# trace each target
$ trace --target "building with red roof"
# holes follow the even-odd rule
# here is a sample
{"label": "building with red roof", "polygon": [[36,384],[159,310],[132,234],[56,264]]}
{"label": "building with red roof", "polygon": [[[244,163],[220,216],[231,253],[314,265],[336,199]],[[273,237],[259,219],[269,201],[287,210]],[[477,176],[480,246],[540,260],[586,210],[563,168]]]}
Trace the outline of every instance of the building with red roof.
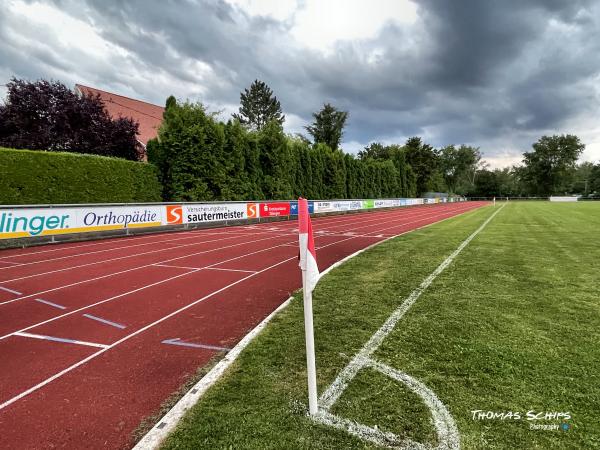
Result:
{"label": "building with red roof", "polygon": [[130,118],[137,122],[139,126],[137,137],[141,159],[146,160],[146,146],[149,140],[157,137],[158,129],[162,122],[164,107],[112,93],[80,84],[75,84],[75,91],[81,95],[90,95],[94,96],[99,95],[109,115],[114,119],[121,117]]}

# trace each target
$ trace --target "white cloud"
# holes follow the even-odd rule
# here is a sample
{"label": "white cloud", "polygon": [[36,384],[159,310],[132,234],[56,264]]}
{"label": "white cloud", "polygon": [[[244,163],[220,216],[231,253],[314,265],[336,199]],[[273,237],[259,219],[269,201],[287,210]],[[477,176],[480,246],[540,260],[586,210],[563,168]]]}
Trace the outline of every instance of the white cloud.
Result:
{"label": "white cloud", "polygon": [[[123,50],[109,43],[96,33],[92,26],[82,21],[62,12],[58,9],[52,6],[38,2],[32,3],[27,3],[23,1],[13,1],[8,4],[7,12],[11,13],[26,19],[30,23],[31,31],[35,31],[36,28],[45,28],[50,29],[60,44],[66,47],[76,48],[88,54],[94,58],[107,58],[116,52],[123,52]],[[20,30],[24,32],[27,30]]]}
{"label": "white cloud", "polygon": [[358,0],[307,0],[301,9],[296,13],[291,31],[296,40],[308,47],[326,52],[331,51],[332,47],[337,41],[363,39],[374,37],[380,31],[382,27],[389,23],[404,24],[413,24],[417,19],[417,5],[409,0],[372,0],[368,1]]}
{"label": "white cloud", "polygon": [[225,0],[230,4],[240,9],[253,16],[261,16],[270,17],[277,20],[282,21],[289,19],[295,12],[297,10],[298,4],[297,0]]}
{"label": "white cloud", "polygon": [[349,142],[344,142],[341,144],[341,148],[347,153],[351,153],[356,155],[358,152],[364,149],[365,145],[357,141],[347,141]]}
{"label": "white cloud", "polygon": [[285,115],[285,119],[284,128],[287,133],[293,134],[297,133],[306,134],[306,132],[304,128],[307,124],[306,120],[303,119],[299,116],[295,114],[288,112],[284,111]]}

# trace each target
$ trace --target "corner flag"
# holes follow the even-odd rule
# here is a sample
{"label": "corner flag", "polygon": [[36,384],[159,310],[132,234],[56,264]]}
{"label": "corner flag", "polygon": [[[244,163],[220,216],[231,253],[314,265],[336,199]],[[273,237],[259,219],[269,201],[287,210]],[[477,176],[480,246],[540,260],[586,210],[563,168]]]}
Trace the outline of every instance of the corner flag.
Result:
{"label": "corner flag", "polygon": [[319,277],[319,273],[316,258],[316,254],[312,230],[312,226],[308,209],[308,203],[306,199],[299,198],[298,203],[299,239],[300,261],[299,265],[302,271],[304,311],[305,335],[309,402],[309,411],[311,415],[316,414],[318,409],[317,400],[316,369],[314,342],[313,317],[312,306],[312,292],[318,281]]}
{"label": "corner flag", "polygon": [[319,278],[319,272],[316,260],[316,254],[310,216],[308,210],[308,203],[306,199],[300,198],[298,201],[299,239],[300,253],[300,260],[299,265],[302,271],[306,273],[306,282],[303,287],[307,291],[312,292]]}

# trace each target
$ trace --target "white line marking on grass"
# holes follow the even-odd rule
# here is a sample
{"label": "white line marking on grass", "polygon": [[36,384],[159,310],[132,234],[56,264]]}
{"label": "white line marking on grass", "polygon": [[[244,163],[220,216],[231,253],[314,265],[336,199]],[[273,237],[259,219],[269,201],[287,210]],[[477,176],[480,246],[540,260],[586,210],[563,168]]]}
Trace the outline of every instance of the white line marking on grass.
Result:
{"label": "white line marking on grass", "polygon": [[33,300],[56,308],[64,310],[67,309],[65,306],[61,305],[45,300],[37,298]]}
{"label": "white line marking on grass", "polygon": [[115,327],[121,329],[125,329],[126,327],[127,326],[121,324],[104,319],[90,314],[83,314],[84,317]]}
{"label": "white line marking on grass", "polygon": [[354,435],[359,436],[364,440],[371,442],[382,447],[392,447],[397,449],[410,450],[428,450],[427,446],[409,439],[399,439],[394,433],[387,432],[358,423],[345,418],[340,417],[323,410],[318,410],[316,417],[320,423],[348,432]]}
{"label": "white line marking on grass", "polygon": [[[189,409],[194,406],[209,388],[214,385],[249,343],[263,330],[273,317],[288,306],[294,297],[290,297],[270,314],[241,340],[232,350],[185,394],[156,424],[137,444],[133,450],[153,450],[158,448],[160,444],[175,427]],[[322,272],[321,277],[350,259],[393,238],[443,222],[470,210],[461,210],[455,216],[442,219],[438,222],[432,223],[392,236],[361,249],[333,264]],[[350,427],[365,428],[366,435],[368,435],[368,428],[345,419],[338,418],[320,409],[319,413],[324,421],[327,416],[335,418],[336,423],[346,424]],[[353,238],[353,237],[345,239],[328,244],[322,247],[333,245]],[[415,443],[414,449],[422,448],[419,443]],[[333,420],[330,426],[335,426]],[[387,432],[382,434],[387,437]],[[345,424],[343,429],[347,429]]]}
{"label": "white line marking on grass", "polygon": [[22,295],[22,293],[5,287],[0,286],[0,290],[1,290],[17,295]]}
{"label": "white line marking on grass", "polygon": [[105,349],[109,348],[109,346],[104,344],[95,343],[84,341],[55,337],[51,336],[34,334],[28,333],[22,333],[18,332],[13,335],[17,336],[45,340],[57,342],[74,344],[87,346]]}
{"label": "white line marking on grass", "polygon": [[[359,371],[365,367],[371,367],[403,383],[416,393],[420,395],[431,411],[439,440],[439,449],[460,449],[460,441],[458,431],[451,416],[440,400],[426,386],[409,376],[390,367],[373,360],[371,356],[379,347],[386,337],[391,333],[398,322],[421,295],[432,283],[452,262],[461,252],[489,223],[505,206],[496,211],[432,272],[401,304],[388,318],[382,326],[371,337],[351,361],[338,375],[334,381],[321,396],[319,403],[319,411],[325,414],[318,414],[313,418],[318,422],[338,427],[342,426],[348,432],[361,439],[373,442],[373,434],[362,429],[348,424],[354,423],[341,418],[336,424],[332,424],[330,409],[339,398]],[[395,446],[395,444],[380,444],[388,446]],[[377,439],[383,439],[382,435]]]}

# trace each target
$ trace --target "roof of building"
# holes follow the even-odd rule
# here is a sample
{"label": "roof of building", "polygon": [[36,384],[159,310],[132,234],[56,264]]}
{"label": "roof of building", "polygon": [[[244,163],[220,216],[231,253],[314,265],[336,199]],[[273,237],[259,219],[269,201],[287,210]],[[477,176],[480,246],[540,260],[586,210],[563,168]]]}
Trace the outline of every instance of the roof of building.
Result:
{"label": "roof of building", "polygon": [[79,84],[76,84],[76,88],[84,95],[99,95],[109,115],[114,119],[121,117],[126,117],[131,118],[139,123],[138,139],[145,147],[149,140],[157,136],[158,129],[162,121],[164,107],[94,88]]}

